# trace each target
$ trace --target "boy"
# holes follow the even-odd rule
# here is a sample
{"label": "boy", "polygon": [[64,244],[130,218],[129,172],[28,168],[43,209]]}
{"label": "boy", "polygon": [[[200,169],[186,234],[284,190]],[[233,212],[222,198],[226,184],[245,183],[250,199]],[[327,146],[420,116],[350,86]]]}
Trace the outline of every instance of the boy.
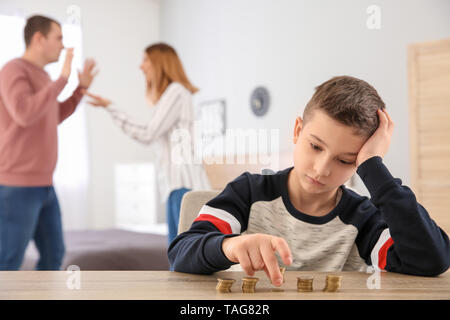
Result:
{"label": "boy", "polygon": [[[223,191],[204,206],[188,231],[181,234],[172,242],[168,252],[172,270],[193,273],[210,273],[229,268],[232,264],[239,263],[248,276],[259,270],[264,270],[274,285],[279,286],[283,283],[278,263],[284,263],[290,270],[304,270],[331,271],[352,270],[363,271],[369,265],[373,265],[376,269],[418,275],[435,276],[447,270],[449,265],[449,238],[429,216],[427,212],[416,200],[413,192],[398,179],[394,179],[381,160],[388,150],[394,124],[376,90],[366,82],[349,76],[342,76],[333,78],[319,86],[304,110],[303,118],[296,118],[293,140],[294,144],[294,166],[268,176],[245,173],[229,183]],[[371,199],[361,196],[342,185],[357,171],[370,193]]]}

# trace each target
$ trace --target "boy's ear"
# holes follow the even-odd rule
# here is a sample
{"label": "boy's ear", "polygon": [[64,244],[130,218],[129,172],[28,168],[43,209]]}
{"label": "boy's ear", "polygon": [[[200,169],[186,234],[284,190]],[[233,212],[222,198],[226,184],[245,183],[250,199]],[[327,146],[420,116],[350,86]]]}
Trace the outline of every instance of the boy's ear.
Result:
{"label": "boy's ear", "polygon": [[295,123],[293,139],[293,143],[296,144],[300,135],[301,131],[303,128],[303,119],[299,116],[298,118],[297,116]]}

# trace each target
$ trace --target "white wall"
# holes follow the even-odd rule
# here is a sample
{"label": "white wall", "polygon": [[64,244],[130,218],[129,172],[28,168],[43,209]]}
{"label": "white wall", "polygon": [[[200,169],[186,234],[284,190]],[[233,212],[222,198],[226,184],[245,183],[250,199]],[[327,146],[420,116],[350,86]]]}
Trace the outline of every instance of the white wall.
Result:
{"label": "white wall", "polygon": [[[159,1],[146,0],[118,1],[97,0],[93,1],[83,0],[85,7],[83,25],[86,35],[85,48],[86,56],[98,58],[101,71],[93,86],[92,91],[108,97],[113,100],[117,107],[140,119],[145,123],[150,111],[144,98],[145,86],[144,76],[139,68],[144,50],[148,45],[159,40]],[[115,163],[139,162],[154,161],[154,155],[151,148],[140,144],[126,136],[122,132],[113,122],[109,114],[105,110],[90,108],[88,116],[90,143],[91,167],[91,211],[92,217],[91,224],[92,228],[104,228],[113,226],[115,197],[113,176]]]}
{"label": "white wall", "polygon": [[[197,101],[226,97],[228,128],[280,128],[280,150],[285,151],[292,150],[291,138],[295,117],[300,114],[313,93],[314,87],[334,76],[345,74],[359,77],[374,85],[385,102],[396,126],[390,150],[385,160],[392,173],[408,184],[410,176],[408,126],[407,44],[450,37],[450,2],[446,0],[420,0],[374,1],[348,0],[344,1],[326,0],[226,0],[163,0],[161,4],[161,40],[170,43],[177,49],[192,80],[201,90],[197,95]],[[267,86],[272,96],[271,110],[262,118],[256,118],[250,113],[249,100],[252,89],[261,84]],[[365,24],[369,16],[365,10],[374,3],[381,8],[381,30],[369,30]],[[356,188],[367,195],[367,191],[358,178]]]}
{"label": "white wall", "polygon": [[[97,60],[100,71],[92,86],[91,91],[112,99],[118,107],[141,119],[149,119],[149,111],[144,98],[145,82],[139,67],[145,47],[159,39],[159,0],[132,0],[126,1],[116,0],[112,1],[104,0],[0,0],[0,12],[9,14],[14,13],[27,17],[33,14],[41,14],[50,16],[61,22],[67,21],[68,17],[67,8],[72,5],[77,5],[81,10],[81,24],[83,32],[84,57],[92,57]],[[111,118],[106,111],[87,107],[90,164],[89,211],[88,228],[108,228],[114,225],[114,164],[126,162],[145,162],[154,160],[151,148],[140,145],[121,133],[120,129],[112,123]],[[71,229],[69,225],[64,228]]]}

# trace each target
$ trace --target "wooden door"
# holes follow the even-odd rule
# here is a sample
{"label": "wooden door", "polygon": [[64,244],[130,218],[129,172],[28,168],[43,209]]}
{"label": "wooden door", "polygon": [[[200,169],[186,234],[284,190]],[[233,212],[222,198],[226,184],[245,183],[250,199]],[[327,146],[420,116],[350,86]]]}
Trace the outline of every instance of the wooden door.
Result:
{"label": "wooden door", "polygon": [[412,188],[421,204],[426,208],[430,215],[446,233],[450,235],[450,39],[409,45],[408,51],[410,122],[411,177]]}

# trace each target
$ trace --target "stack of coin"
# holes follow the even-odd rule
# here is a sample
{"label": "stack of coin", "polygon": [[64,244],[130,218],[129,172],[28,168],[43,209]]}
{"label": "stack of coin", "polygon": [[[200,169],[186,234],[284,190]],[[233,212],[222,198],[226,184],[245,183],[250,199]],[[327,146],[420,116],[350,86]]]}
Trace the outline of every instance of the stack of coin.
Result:
{"label": "stack of coin", "polygon": [[313,277],[307,276],[303,276],[301,277],[297,277],[297,291],[300,292],[312,292],[313,290]]}
{"label": "stack of coin", "polygon": [[242,292],[245,293],[254,293],[256,284],[259,280],[259,278],[251,277],[244,277],[243,279],[242,288]]}
{"label": "stack of coin", "polygon": [[284,276],[286,268],[284,267],[280,267],[280,271],[283,279],[283,283],[285,283],[285,279]]}
{"label": "stack of coin", "polygon": [[323,290],[323,291],[328,292],[337,292],[339,289],[341,285],[342,276],[336,275],[327,275],[326,280],[326,284],[324,289]]}
{"label": "stack of coin", "polygon": [[220,292],[225,293],[231,292],[231,287],[235,281],[234,279],[220,279],[219,277],[218,282],[216,288],[216,290]]}

